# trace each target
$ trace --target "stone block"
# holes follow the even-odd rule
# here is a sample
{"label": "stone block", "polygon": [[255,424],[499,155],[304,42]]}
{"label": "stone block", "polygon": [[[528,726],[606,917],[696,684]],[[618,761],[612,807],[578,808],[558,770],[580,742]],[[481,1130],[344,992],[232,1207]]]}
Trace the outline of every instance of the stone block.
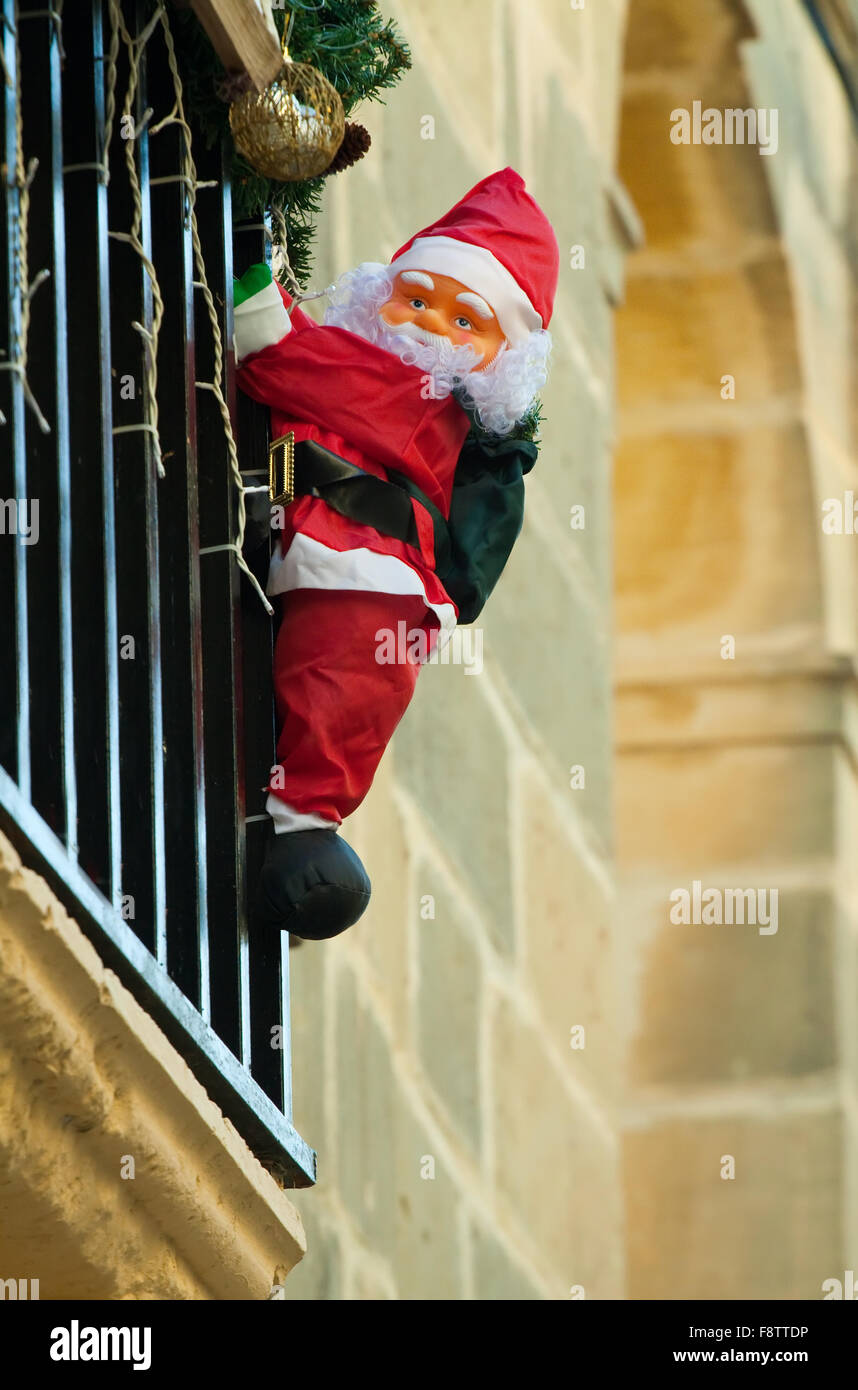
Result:
{"label": "stone block", "polygon": [[348,935],[366,954],[382,992],[398,1039],[408,1037],[410,1004],[409,921],[414,910],[411,866],[403,821],[394,799],[394,757],[389,752],[383,759],[369,795],[344,828],[346,836],[362,858],[372,883],[372,896],[365,914]]}
{"label": "stone block", "polygon": [[[731,427],[729,412],[799,391],[800,372],[793,329],[793,306],[788,267],[782,255],[774,252],[768,258],[719,272],[688,271],[678,266],[673,274],[654,275],[634,274],[634,262],[630,263],[625,300],[618,319],[620,353],[619,370],[623,388],[624,434],[635,434],[639,421],[646,424],[665,409],[694,404],[721,414],[725,431]],[[722,378],[727,373],[735,379],[735,401],[721,401]],[[689,414],[688,425],[693,428],[696,422]]]}
{"label": "stone block", "polygon": [[747,0],[761,36],[747,51],[746,62],[754,105],[778,108],[780,121],[779,158],[767,161],[773,181],[786,198],[799,180],[806,182],[831,225],[847,229],[855,212],[849,202],[854,190],[854,176],[850,171],[854,137],[848,98],[842,81],[804,5],[794,4],[774,11],[761,0]]}
{"label": "stone block", "polygon": [[[558,788],[575,798],[575,806],[594,833],[606,845],[611,832],[610,781],[610,672],[606,630],[597,626],[550,550],[526,522],[505,572],[486,609],[485,626],[490,659],[498,662],[525,716],[553,756]],[[571,765],[585,767],[586,785],[573,793],[569,788]]]}
{"label": "stone block", "polygon": [[672,887],[705,875],[707,864],[747,865],[757,887],[766,885],[757,875],[771,872],[769,866],[831,853],[834,830],[831,749],[824,746],[755,746],[644,751],[623,757],[617,800],[617,830],[619,857],[628,869],[658,865],[661,871],[683,875]]}
{"label": "stone block", "polygon": [[[558,338],[560,323],[570,324],[599,377],[609,372],[613,353],[611,313],[605,297],[601,273],[601,260],[607,235],[601,161],[582,119],[570,109],[564,74],[549,71],[535,138],[537,156],[531,189],[554,227],[560,253],[558,296],[553,327]],[[572,247],[583,247],[584,265],[572,261]],[[549,400],[557,382],[550,382],[545,395]]]}
{"label": "stone block", "polygon": [[619,1185],[620,1163],[617,1140],[589,1107],[574,1100],[547,1054],[539,1034],[524,1022],[508,999],[499,999],[492,1020],[492,1092],[494,1100],[495,1181],[501,1194],[514,1208],[546,1268],[554,1272],[564,1287],[583,1285],[587,1299],[620,1297],[622,1276],[621,1213]]}
{"label": "stone block", "polygon": [[754,27],[743,6],[726,6],[719,0],[698,0],[693,10],[681,0],[650,0],[645,10],[629,6],[625,61],[628,72],[635,74],[651,69],[659,72],[667,68],[697,68],[707,61],[711,68],[736,65],[738,42],[753,35]]}
{"label": "stone block", "polygon": [[415,883],[420,898],[430,895],[434,900],[434,919],[418,920],[419,947],[418,1037],[422,1064],[446,1110],[464,1138],[478,1153],[482,1130],[479,1090],[480,1009],[482,986],[480,958],[463,920],[466,909],[443,887],[428,863],[419,864]]}
{"label": "stone block", "polygon": [[[520,796],[524,829],[523,852],[526,974],[552,1045],[564,1055],[574,1076],[589,1085],[601,1105],[608,1106],[618,1095],[620,1051],[615,987],[617,966],[616,946],[612,929],[612,906],[605,888],[582,859],[579,849],[558,822],[556,805],[545,796],[542,781],[531,772],[523,776]],[[571,1028],[583,1028],[583,1047],[571,1047]]]}
{"label": "stone block", "polygon": [[671,141],[671,111],[681,108],[691,111],[693,100],[701,100],[704,107],[745,109],[749,104],[745,84],[736,68],[713,74],[695,73],[690,82],[666,86],[656,77],[651,84],[626,87],[620,131],[619,173],[644,223],[648,250],[662,252],[693,247],[695,255],[704,260],[708,252],[714,257],[740,256],[749,236],[760,237],[776,235],[776,225],[763,164],[776,156],[760,156],[757,145],[675,144]]}
{"label": "stone block", "polygon": [[395,1253],[394,1264],[398,1299],[459,1301],[463,1296],[458,1182],[448,1171],[436,1145],[412,1111],[407,1095],[400,1091],[396,1100],[394,1131],[396,1184],[394,1197],[396,1209]]}
{"label": "stone block", "polygon": [[[652,653],[658,642],[670,659],[678,632],[684,633],[683,652],[709,645],[711,667],[739,669],[743,659],[742,634],[767,634],[770,647],[772,629],[782,629],[786,641],[797,631],[810,634],[818,627],[821,603],[818,557],[821,532],[811,520],[817,513],[802,431],[795,425],[754,427],[740,433],[691,434],[667,429],[623,441],[615,463],[617,624],[625,650]],[[735,658],[722,660],[719,643],[725,633],[737,638]]]}
{"label": "stone block", "polygon": [[321,1166],[321,1154],[327,1149],[329,1138],[326,1123],[324,1100],[326,1075],[330,1065],[324,1027],[325,1013],[324,992],[325,972],[330,960],[323,943],[307,941],[289,952],[293,1108],[293,1121],[297,1130],[317,1152]]}
{"label": "stone block", "polygon": [[337,1133],[336,1172],[326,1179],[335,1182],[344,1203],[374,1252],[389,1257],[394,1248],[395,1218],[393,1121],[395,1084],[389,1046],[370,1008],[359,999],[352,970],[344,962],[338,971],[336,1032],[337,1038]]}
{"label": "stone block", "polygon": [[[820,1300],[825,1279],[842,1276],[841,1213],[843,1179],[841,1122],[838,1114],[809,1112],[773,1117],[730,1116],[665,1120],[625,1136],[625,1194],[628,1229],[628,1298],[652,1300]],[[721,1178],[723,1159],[727,1154],[735,1159],[735,1179]]]}
{"label": "stone block", "polygon": [[[631,1084],[723,1082],[805,1075],[836,1065],[832,913],[830,899],[825,894],[794,890],[779,890],[776,933],[763,935],[749,922],[728,924],[675,924],[670,921],[669,889],[666,885],[660,899],[647,908],[648,926],[638,934],[632,925],[644,906],[626,897],[619,911],[637,960],[638,1002],[635,1036],[629,1040],[628,1074]],[[727,884],[704,875],[704,888],[759,887],[757,879]],[[692,883],[676,883],[690,892]],[[770,896],[763,899],[767,916]]]}
{"label": "stone block", "polygon": [[342,1275],[342,1248],[335,1228],[329,1216],[324,1218],[319,1211],[323,1201],[317,1188],[309,1191],[297,1190],[294,1195],[307,1234],[308,1248],[306,1257],[290,1274],[285,1284],[285,1301],[339,1301],[343,1298]]}
{"label": "stone block", "polygon": [[421,673],[416,694],[394,737],[395,772],[417,803],[471,891],[497,950],[511,951],[513,938],[509,860],[507,750],[503,733],[481,692],[482,675],[466,675],[463,665],[427,665]]}
{"label": "stone block", "polygon": [[531,1301],[542,1300],[544,1295],[525,1272],[514,1261],[507,1250],[490,1231],[475,1224],[471,1228],[471,1240],[474,1298],[479,1301]]}
{"label": "stone block", "polygon": [[351,1297],[356,1300],[363,1301],[385,1301],[391,1298],[390,1286],[373,1265],[362,1263],[354,1271],[352,1276]]}
{"label": "stone block", "polygon": [[[526,484],[529,498],[534,490],[546,494],[548,506],[557,518],[569,554],[580,556],[594,577],[596,591],[608,602],[612,580],[612,561],[610,535],[611,519],[609,497],[611,427],[606,400],[596,395],[591,384],[575,362],[561,336],[557,334],[552,360],[552,374],[542,399],[546,418],[541,430],[540,454]],[[572,528],[572,507],[583,507],[583,527],[578,524],[580,513],[576,513],[576,527]]]}
{"label": "stone block", "polygon": [[[338,983],[338,1048],[339,1070],[337,1126],[338,1138],[336,1183],[340,1194],[373,1255],[391,1260],[399,1298],[460,1298],[461,1286],[456,1186],[444,1167],[437,1149],[415,1117],[407,1089],[392,1070],[390,1050],[369,1005],[359,999],[350,970],[343,968]],[[434,1172],[434,1177],[421,1177],[421,1172]]]}

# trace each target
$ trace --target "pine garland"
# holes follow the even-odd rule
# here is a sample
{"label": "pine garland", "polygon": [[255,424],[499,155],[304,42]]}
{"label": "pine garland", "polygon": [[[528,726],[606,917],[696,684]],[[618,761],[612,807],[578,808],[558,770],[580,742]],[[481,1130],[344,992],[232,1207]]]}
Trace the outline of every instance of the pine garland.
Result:
{"label": "pine garland", "polygon": [[463,406],[471,422],[467,438],[478,441],[493,440],[499,438],[520,440],[540,444],[540,430],[547,417],[543,413],[541,400],[536,398],[520,421],[518,421],[507,435],[498,436],[481,426],[472,407]]}
{"label": "pine garland", "polygon": [[[332,82],[341,96],[346,116],[363,100],[381,100],[380,92],[394,87],[411,64],[411,55],[392,21],[383,21],[374,0],[329,0],[321,7],[292,2],[294,21],[289,41],[289,54],[296,62],[310,63]],[[280,183],[260,175],[234,150],[233,159],[233,213],[236,220],[259,218],[274,206],[282,211],[286,221],[289,261],[302,288],[309,278],[311,247],[326,174],[297,183]],[[201,25],[192,14],[176,10],[171,18],[181,73],[194,123],[209,148],[224,137],[232,149],[227,102],[223,100],[225,72]],[[274,10],[275,23],[281,36],[289,11]],[[343,169],[347,164],[338,153],[333,162]]]}

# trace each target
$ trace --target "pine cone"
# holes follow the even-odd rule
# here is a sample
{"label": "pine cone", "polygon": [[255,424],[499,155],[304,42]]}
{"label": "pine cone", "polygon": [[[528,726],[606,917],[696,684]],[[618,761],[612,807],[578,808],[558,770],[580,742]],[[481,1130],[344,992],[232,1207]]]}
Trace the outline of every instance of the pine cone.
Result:
{"label": "pine cone", "polygon": [[340,146],[330,165],[323,172],[323,177],[340,172],[351,166],[364,156],[371,146],[371,138],[367,129],[356,123],[346,121],[344,136]]}
{"label": "pine cone", "polygon": [[227,73],[221,78],[215,81],[215,94],[222,102],[230,104],[255,87],[253,81],[245,71],[239,73]]}

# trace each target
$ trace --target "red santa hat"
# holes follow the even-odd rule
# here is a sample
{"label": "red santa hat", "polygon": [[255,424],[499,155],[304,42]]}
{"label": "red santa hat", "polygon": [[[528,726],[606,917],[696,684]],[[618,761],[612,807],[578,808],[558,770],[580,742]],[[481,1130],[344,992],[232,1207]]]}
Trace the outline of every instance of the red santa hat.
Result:
{"label": "red santa hat", "polygon": [[507,339],[513,347],[524,341],[530,332],[547,327],[550,320],[559,272],[559,250],[551,223],[525,188],[524,180],[509,166],[481,180],[439,220],[416,234],[393,255],[391,263],[398,273],[410,269],[446,275],[465,284],[491,306]]}

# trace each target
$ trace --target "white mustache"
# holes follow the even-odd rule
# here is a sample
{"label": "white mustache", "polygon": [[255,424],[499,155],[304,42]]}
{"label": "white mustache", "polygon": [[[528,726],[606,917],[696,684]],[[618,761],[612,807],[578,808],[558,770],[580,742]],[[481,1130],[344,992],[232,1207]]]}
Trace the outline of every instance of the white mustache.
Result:
{"label": "white mustache", "polygon": [[451,349],[454,345],[447,335],[433,333],[421,328],[411,321],[407,321],[397,324],[390,324],[379,311],[379,316],[384,324],[395,334],[413,339],[423,344],[440,350],[444,348]]}

